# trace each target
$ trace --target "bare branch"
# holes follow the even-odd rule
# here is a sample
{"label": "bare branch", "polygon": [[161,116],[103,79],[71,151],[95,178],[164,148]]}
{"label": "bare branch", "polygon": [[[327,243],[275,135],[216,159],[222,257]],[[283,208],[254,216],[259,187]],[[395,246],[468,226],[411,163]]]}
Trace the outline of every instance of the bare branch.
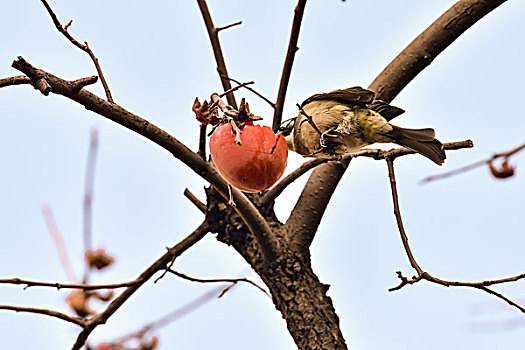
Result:
{"label": "bare branch", "polygon": [[168,263],[173,259],[179,256],[203,238],[208,232],[208,225],[205,220],[197,229],[176,245],[169,249],[163,256],[158,259],[150,266],[136,279],[137,283],[130,286],[109,304],[109,305],[103,312],[98,314],[86,322],[84,330],[79,334],[75,343],[72,349],[77,350],[81,349],[90,334],[98,325],[103,324],[125,303],[128,298],[132,295],[157,272],[163,270]]}
{"label": "bare branch", "polygon": [[261,205],[266,205],[270,203],[276,199],[289,185],[308,171],[315,167],[330,160],[326,158],[314,158],[304,163],[299,167],[285,177],[278,183],[261,197]]}
{"label": "bare branch", "polygon": [[18,76],[16,76],[0,79],[0,88],[2,87],[15,85],[30,84],[31,84],[31,80],[26,76],[22,75]]}
{"label": "bare branch", "polygon": [[184,195],[204,214],[206,213],[206,205],[202,202],[187,188],[184,191]]}
{"label": "bare branch", "polygon": [[242,83],[238,85],[227,90],[219,95],[217,95],[221,98],[225,96],[234,92],[243,87],[245,87],[249,85],[254,84],[254,81],[250,81],[248,82]]}
{"label": "bare branch", "polygon": [[216,28],[217,33],[221,31],[232,27],[237,26],[242,24],[242,21],[238,21],[238,22],[233,23],[225,26]]}
{"label": "bare branch", "polygon": [[167,270],[177,276],[190,281],[202,283],[215,283],[226,282],[234,284],[236,284],[239,282],[245,282],[250,284],[260,290],[268,296],[270,297],[269,293],[263,288],[254,282],[246,278],[224,279],[202,279],[191,277],[185,274],[176,271],[172,269]]}
{"label": "bare branch", "polygon": [[[223,198],[229,199],[227,183],[213,166],[209,164],[174,137],[150,122],[128,111],[114,103],[109,103],[90,92],[84,89],[77,92],[73,90],[70,82],[57,77],[49,73],[36,68],[31,65],[21,57],[11,65],[31,78],[37,75],[44,76],[51,86],[53,93],[62,95],[84,106],[88,109],[113,121],[147,138],[168,151],[216,188]],[[237,189],[233,189],[233,198],[236,205],[235,210],[241,217],[255,237],[262,250],[264,257],[270,262],[278,253],[280,244],[266,221],[248,198]]]}
{"label": "bare branch", "polygon": [[97,82],[98,80],[98,76],[93,76],[89,77],[81,78],[71,82],[72,85],[74,89],[78,91],[85,87],[85,86],[93,84]]}
{"label": "bare branch", "polygon": [[[224,90],[227,91],[232,88],[229,80],[223,77],[228,75],[228,74],[222,50],[219,39],[218,34],[221,29],[219,29],[215,27],[209,10],[207,5],[206,0],[197,0],[198,5],[202,15],[210,40],[214,54],[217,65],[217,71],[221,80],[222,85]],[[229,94],[227,97],[228,104],[237,109],[237,106],[235,98],[233,94]]]}
{"label": "bare branch", "polygon": [[489,159],[481,160],[454,170],[436,175],[429,176],[421,180],[422,184],[437,180],[446,178],[454,176],[477,168],[485,165],[489,165],[495,160],[499,158],[507,158],[507,159],[521,151],[525,149],[525,143],[506,152],[498,153],[492,155]]}
{"label": "bare branch", "polygon": [[206,149],[207,125],[205,124],[201,124],[199,130],[199,148],[197,153],[205,162],[206,160]]}
{"label": "bare branch", "polygon": [[525,278],[525,274],[497,280],[480,282],[468,282],[448,281],[437,278],[424,271],[419,265],[412,253],[404,227],[400,210],[395,176],[393,159],[387,156],[385,159],[387,163],[391,187],[394,211],[399,231],[405,251],[411,265],[416,271],[418,275],[410,279],[406,278],[400,271],[397,271],[397,276],[401,281],[399,285],[388,290],[395,291],[400,289],[407,285],[416,283],[424,279],[430,282],[442,285],[448,287],[453,286],[477,288],[495,296],[505,301],[509,304],[517,308],[525,314],[525,309],[505,296],[487,287],[491,285],[512,282]]}
{"label": "bare branch", "polygon": [[275,110],[273,118],[272,128],[275,132],[279,127],[281,123],[284,104],[289,82],[292,68],[294,61],[295,55],[299,48],[297,46],[300,29],[306,3],[306,0],[299,0],[294,11],[294,15],[290,37],[282,74],[275,106]]}
{"label": "bare branch", "polygon": [[84,284],[75,284],[59,283],[25,280],[17,278],[13,278],[11,279],[0,279],[0,284],[6,284],[25,285],[24,289],[32,287],[52,287],[58,290],[63,289],[80,289],[85,290],[108,289],[112,289],[128,287],[141,282],[138,280],[127,282],[111,284],[102,284],[98,285]]}
{"label": "bare branch", "polygon": [[412,253],[410,247],[406,233],[404,227],[399,206],[399,201],[398,197],[397,186],[395,176],[393,159],[389,157],[385,158],[388,168],[388,172],[390,181],[393,203],[396,220],[403,245],[408,257],[410,264],[417,272],[420,276],[423,272],[422,268],[419,266]]}
{"label": "bare branch", "polygon": [[45,309],[34,308],[26,307],[22,307],[7,305],[0,305],[0,309],[6,310],[10,310],[18,312],[24,312],[40,314],[49,316],[61,319],[68,322],[73,323],[79,326],[84,327],[85,325],[84,321],[78,318],[72,317],[62,313],[56,311]]}
{"label": "bare branch", "polygon": [[[273,108],[275,109],[275,103],[274,103],[260,93],[254,89],[248,86],[242,86],[246,89],[250,91],[266,102]],[[232,78],[227,76],[223,76],[223,78],[224,78],[235,83],[239,85],[241,85],[242,84],[238,81]]]}
{"label": "bare branch", "polygon": [[69,41],[80,49],[88,54],[92,60],[103,85],[108,101],[112,103],[114,102],[108,85],[106,81],[99,63],[98,59],[90,48],[87,42],[81,43],[74,38],[68,31],[68,29],[72,23],[72,20],[68,22],[68,23],[65,27],[61,24],[56,15],[46,0],[41,0],[41,1],[52,19],[54,24],[58,31],[64,35]]}

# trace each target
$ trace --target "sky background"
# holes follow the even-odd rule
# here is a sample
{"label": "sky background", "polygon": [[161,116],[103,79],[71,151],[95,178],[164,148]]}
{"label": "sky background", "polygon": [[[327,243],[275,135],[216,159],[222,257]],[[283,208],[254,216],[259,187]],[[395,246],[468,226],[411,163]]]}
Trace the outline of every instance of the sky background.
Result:
{"label": "sky background", "polygon": [[[182,196],[187,187],[203,200],[205,182],[160,147],[58,95],[44,96],[27,85],[0,89],[0,152],[3,164],[0,176],[0,278],[19,278],[57,282],[68,282],[39,209],[47,202],[52,207],[77,275],[82,274],[82,197],[90,129],[99,129],[100,139],[95,184],[93,235],[94,246],[103,246],[116,256],[117,263],[106,272],[93,275],[92,282],[109,283],[132,280],[170,247],[199,226],[204,216]],[[407,110],[394,124],[407,127],[434,127],[441,142],[473,139],[476,148],[451,152],[441,168],[419,155],[401,158],[396,163],[401,208],[414,255],[425,270],[442,279],[475,281],[505,277],[525,272],[523,211],[525,202],[525,151],[511,160],[518,166],[517,175],[506,181],[496,181],[484,167],[443,181],[420,185],[421,178],[458,167],[524,143],[525,115],[523,108],[525,1],[508,1],[468,30],[402,91],[392,103]],[[330,203],[312,247],[312,264],[321,281],[331,285],[330,292],[347,342],[352,349],[521,349],[525,340],[525,316],[494,297],[475,289],[447,288],[423,282],[390,294],[387,289],[398,284],[395,271],[412,274],[395,225],[385,162],[359,158],[351,164]],[[72,18],[71,34],[80,41],[87,40],[100,61],[116,103],[165,129],[193,149],[197,149],[198,125],[190,108],[196,96],[202,100],[221,90],[209,41],[196,1],[77,1],[55,0],[49,2],[64,25]],[[358,85],[367,87],[383,68],[455,1],[367,1],[311,0],[307,4],[283,116],[292,118],[297,112],[295,104],[315,93]],[[158,331],[161,349],[295,349],[282,317],[266,295],[245,284]],[[296,1],[208,1],[216,27],[242,20],[243,24],[223,32],[220,36],[230,76],[241,81],[255,81],[255,89],[275,101]],[[59,33],[39,0],[1,1],[0,6],[0,78],[20,74],[9,65],[19,54],[38,67],[68,80],[96,74],[91,60]],[[125,335],[216,288],[167,276],[158,283],[147,282],[104,326],[98,327],[89,340],[91,344]],[[45,316],[1,310],[0,317],[2,347],[17,349],[70,349],[80,329],[76,325]],[[241,257],[210,234],[175,261],[175,269],[200,278],[247,277],[258,280]],[[70,313],[64,301],[67,291],[0,285],[0,304],[46,308]],[[307,177],[303,178],[285,191],[275,206],[280,219],[285,221]],[[236,98],[246,97],[253,112],[264,117],[263,124],[271,125],[272,108],[249,92],[241,89]],[[525,304],[523,282],[494,288]],[[290,153],[288,172],[300,165],[305,159]],[[104,91],[99,83],[87,89],[103,97]]]}

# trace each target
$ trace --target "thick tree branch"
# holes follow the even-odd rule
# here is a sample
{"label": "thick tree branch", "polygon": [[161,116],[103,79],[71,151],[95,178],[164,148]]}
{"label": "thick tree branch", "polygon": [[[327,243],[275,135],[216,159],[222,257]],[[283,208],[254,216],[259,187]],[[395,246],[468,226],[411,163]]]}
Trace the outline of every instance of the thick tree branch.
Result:
{"label": "thick tree branch", "polygon": [[18,312],[24,312],[40,314],[58,318],[65,321],[73,323],[79,326],[84,327],[85,325],[84,321],[78,318],[72,317],[62,313],[56,311],[45,309],[34,308],[26,307],[22,307],[7,305],[0,305],[0,309],[6,310],[10,310]]}
{"label": "thick tree branch", "polygon": [[87,42],[81,43],[74,38],[68,31],[69,26],[71,25],[72,21],[69,22],[66,26],[62,26],[56,15],[46,0],[41,0],[41,1],[52,19],[54,24],[58,31],[64,35],[70,42],[80,49],[88,54],[93,62],[103,85],[106,95],[108,101],[112,103],[114,102],[108,85],[101,69],[98,59],[90,48]]}
{"label": "thick tree branch", "polygon": [[[105,117],[147,138],[171,153],[200,176],[212,184],[224,198],[229,199],[228,185],[217,170],[182,143],[174,137],[148,121],[128,111],[114,103],[109,103],[90,92],[86,90],[75,91],[71,86],[71,82],[62,79],[42,70],[35,68],[21,57],[11,65],[26,74],[33,82],[33,77],[37,76],[46,81],[51,87],[53,93],[62,95],[82,105],[87,109]],[[259,243],[265,259],[272,260],[278,253],[279,243],[265,220],[248,198],[237,189],[233,189],[232,194],[236,205],[235,209],[244,221]]]}
{"label": "thick tree branch", "polygon": [[137,283],[130,286],[109,304],[107,308],[101,313],[85,322],[85,328],[78,336],[76,341],[72,349],[77,350],[81,349],[90,334],[98,325],[103,324],[126,302],[128,298],[132,295],[146,282],[156,273],[166,268],[167,264],[175,258],[179,256],[203,238],[208,232],[208,225],[205,220],[197,229],[176,245],[171,248],[161,257],[150,266],[136,279]]}
{"label": "thick tree branch", "polygon": [[[215,27],[209,10],[207,5],[206,0],[197,0],[198,5],[202,15],[210,40],[217,65],[217,70],[224,90],[228,92],[232,87],[229,80],[224,77],[229,76],[227,70],[218,34],[222,30],[241,23],[238,22],[225,27],[217,28]],[[228,94],[227,97],[228,104],[237,109],[237,106],[235,98],[233,94]]]}
{"label": "thick tree branch", "polygon": [[297,46],[301,24],[306,4],[306,0],[299,0],[294,11],[294,15],[290,37],[280,83],[277,97],[273,119],[272,128],[275,132],[277,130],[281,123],[284,104],[289,82],[292,68],[294,61],[295,55],[299,48]]}
{"label": "thick tree branch", "polygon": [[[389,102],[425,67],[429,64],[431,60],[444,50],[467,29],[505,1],[503,0],[461,0],[456,3],[433,23],[394,59],[392,63],[376,78],[369,88],[377,92],[376,98]],[[311,213],[320,216],[324,213],[331,197],[347,166],[337,167],[330,163],[318,166],[313,171],[292,213],[288,222],[292,222],[297,219],[304,226],[300,227],[294,226],[295,236],[300,237],[315,235],[320,221],[320,217],[315,220],[305,220]],[[311,199],[322,195],[322,200],[316,201]],[[323,193],[319,194],[321,187]]]}

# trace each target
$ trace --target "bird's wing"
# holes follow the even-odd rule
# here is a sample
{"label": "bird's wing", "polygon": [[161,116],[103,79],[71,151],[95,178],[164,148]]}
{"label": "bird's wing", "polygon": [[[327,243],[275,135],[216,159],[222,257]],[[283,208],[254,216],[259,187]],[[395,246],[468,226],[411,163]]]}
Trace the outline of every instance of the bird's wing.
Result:
{"label": "bird's wing", "polygon": [[304,106],[309,103],[313,101],[325,100],[336,101],[344,104],[351,105],[360,105],[364,106],[372,102],[376,94],[373,91],[365,89],[361,87],[352,87],[350,88],[342,89],[333,91],[328,93],[324,93],[316,94],[310,97],[303,102],[300,106]]}
{"label": "bird's wing", "polygon": [[372,110],[378,113],[388,121],[389,121],[405,112],[403,109],[393,106],[392,106],[385,102],[381,100],[376,100],[367,106],[367,107]]}

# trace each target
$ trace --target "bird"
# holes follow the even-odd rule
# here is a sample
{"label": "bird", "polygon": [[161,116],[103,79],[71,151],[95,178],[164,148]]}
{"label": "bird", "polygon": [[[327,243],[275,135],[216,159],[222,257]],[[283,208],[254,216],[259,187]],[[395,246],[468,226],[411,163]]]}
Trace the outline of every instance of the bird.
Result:
{"label": "bird", "polygon": [[358,86],[325,93],[316,94],[308,98],[298,106],[300,110],[298,115],[281,123],[277,131],[284,136],[289,150],[293,151],[306,157],[339,158],[344,154],[358,152],[362,147],[375,143],[394,143],[410,149],[428,158],[438,165],[442,165],[446,157],[442,143],[435,138],[435,132],[433,128],[412,129],[400,127],[388,122],[405,111],[380,100],[374,100],[376,94],[372,91]]}

